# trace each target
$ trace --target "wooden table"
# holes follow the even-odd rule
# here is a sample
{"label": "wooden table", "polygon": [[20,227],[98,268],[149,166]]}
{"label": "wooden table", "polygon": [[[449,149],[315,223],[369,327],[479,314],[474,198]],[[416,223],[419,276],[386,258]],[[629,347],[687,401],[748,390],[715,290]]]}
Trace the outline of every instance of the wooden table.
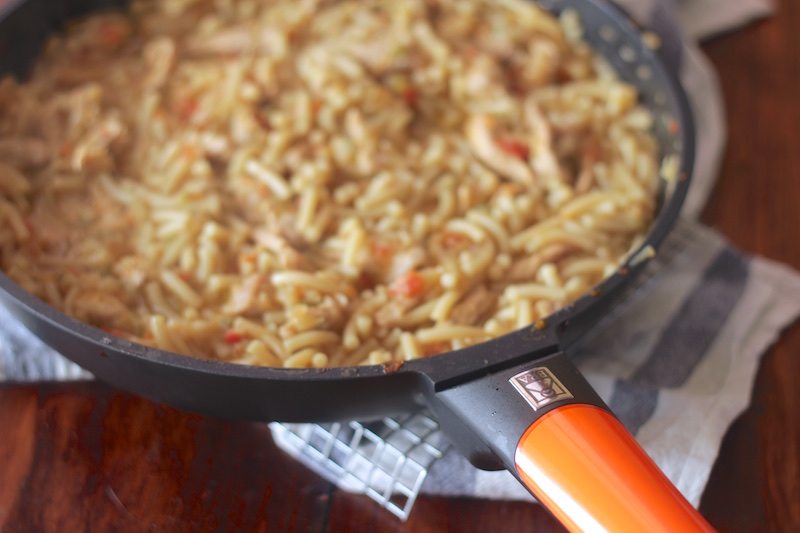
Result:
{"label": "wooden table", "polygon": [[[420,497],[408,522],[403,524],[365,497],[342,493],[277,450],[265,425],[229,422],[180,412],[115,390],[101,383],[0,386],[0,529],[8,533],[38,531],[344,531],[562,531],[561,527],[540,507],[528,504]],[[730,129],[729,145],[719,182],[702,220],[724,232],[740,249],[774,258],[800,269],[800,104],[800,60],[797,30],[800,26],[800,2],[782,0],[776,17],[707,44],[704,48],[718,70],[725,93]],[[800,531],[800,326],[795,326],[766,354],[757,379],[750,408],[738,418],[727,433],[699,509],[716,528],[727,531]]]}

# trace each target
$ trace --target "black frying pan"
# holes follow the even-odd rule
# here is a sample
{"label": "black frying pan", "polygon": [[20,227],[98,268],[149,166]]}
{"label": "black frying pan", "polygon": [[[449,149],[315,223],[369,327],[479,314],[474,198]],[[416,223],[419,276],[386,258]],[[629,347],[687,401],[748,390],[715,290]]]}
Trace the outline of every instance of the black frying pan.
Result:
{"label": "black frying pan", "polygon": [[[579,12],[587,41],[611,62],[622,78],[638,87],[643,102],[657,116],[654,131],[662,146],[662,156],[679,157],[679,177],[664,185],[659,201],[659,211],[643,246],[618,271],[579,300],[533,326],[475,346],[403,364],[321,369],[289,369],[245,366],[189,357],[141,346],[77,321],[34,298],[0,271],[0,301],[37,336],[103,380],[156,401],[207,414],[236,419],[300,422],[374,418],[429,406],[455,445],[480,469],[508,469],[571,530],[658,531],[709,531],[710,527],[683,498],[634,441],[563,353],[625,295],[623,289],[643,267],[672,227],[685,196],[694,159],[694,129],[687,99],[662,53],[645,45],[638,29],[618,10],[602,0],[552,0],[539,3],[555,11],[570,8]],[[0,72],[24,76],[48,35],[61,29],[67,21],[100,9],[125,7],[125,0],[16,0],[0,8]]]}

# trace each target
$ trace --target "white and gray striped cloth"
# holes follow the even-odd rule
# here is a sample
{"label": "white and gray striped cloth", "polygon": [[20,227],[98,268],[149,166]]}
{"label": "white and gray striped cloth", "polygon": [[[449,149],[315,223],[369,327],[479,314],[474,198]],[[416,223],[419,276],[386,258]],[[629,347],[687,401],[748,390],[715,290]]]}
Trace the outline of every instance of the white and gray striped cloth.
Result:
{"label": "white and gray striped cloth", "polygon": [[[685,215],[649,268],[653,275],[584,339],[573,355],[581,371],[669,477],[692,503],[698,503],[723,437],[730,423],[748,404],[759,357],[800,312],[800,276],[789,268],[764,259],[748,257],[731,248],[719,234],[692,221],[702,208],[716,178],[725,138],[724,112],[716,78],[692,40],[683,40],[682,34],[693,38],[721,32],[770,12],[768,0],[618,0],[646,26],[659,32],[690,96],[698,129],[698,153],[692,188],[684,211]],[[84,379],[92,376],[44,346],[0,307],[0,380],[22,381]],[[501,499],[531,499],[527,493],[508,472],[482,472],[470,466],[463,457],[452,450],[429,466],[422,493]],[[277,441],[297,458],[313,466],[316,459],[284,438]],[[326,470],[316,463],[315,470],[326,476]],[[337,476],[329,472],[330,480],[337,483]]]}

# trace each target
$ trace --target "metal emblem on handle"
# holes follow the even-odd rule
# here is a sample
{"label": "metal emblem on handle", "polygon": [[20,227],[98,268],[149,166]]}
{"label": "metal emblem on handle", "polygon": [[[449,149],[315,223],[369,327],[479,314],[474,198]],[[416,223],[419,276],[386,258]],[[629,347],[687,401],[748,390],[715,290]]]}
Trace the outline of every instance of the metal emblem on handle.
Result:
{"label": "metal emblem on handle", "polygon": [[574,398],[573,396],[551,371],[546,367],[537,367],[517,374],[508,380],[531,406],[535,411],[547,405],[568,399]]}

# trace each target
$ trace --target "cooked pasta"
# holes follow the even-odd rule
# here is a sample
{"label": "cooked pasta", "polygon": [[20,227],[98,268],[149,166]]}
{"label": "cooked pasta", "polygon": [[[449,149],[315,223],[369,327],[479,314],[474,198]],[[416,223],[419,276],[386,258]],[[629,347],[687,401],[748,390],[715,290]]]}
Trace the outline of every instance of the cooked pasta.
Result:
{"label": "cooked pasta", "polygon": [[254,365],[320,367],[406,361],[478,343],[534,323],[583,294],[621,264],[652,222],[659,183],[659,148],[650,132],[652,117],[639,104],[635,88],[617,79],[612,69],[583,42],[578,17],[568,10],[557,19],[528,0],[134,0],[128,13],[103,13],[81,21],[51,40],[26,82],[6,77],[0,83],[0,267],[28,291],[74,317],[141,344],[200,357]]}

